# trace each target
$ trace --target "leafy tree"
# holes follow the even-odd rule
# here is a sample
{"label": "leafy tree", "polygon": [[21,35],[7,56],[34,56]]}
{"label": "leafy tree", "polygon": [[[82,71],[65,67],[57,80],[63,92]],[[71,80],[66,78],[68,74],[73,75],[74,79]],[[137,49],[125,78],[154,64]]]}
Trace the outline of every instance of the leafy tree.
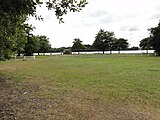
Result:
{"label": "leafy tree", "polygon": [[26,21],[27,15],[24,11],[25,11],[25,6],[22,5],[28,4],[26,0],[26,4],[23,0],[1,0],[0,3],[0,14],[1,18],[0,23],[0,35],[1,33],[0,40],[0,58],[5,58],[3,59],[10,58],[11,56],[15,51],[16,49],[16,45],[17,47],[21,46],[16,44],[20,43],[21,39],[18,42],[18,36],[20,36],[22,29],[24,26],[24,22]]}
{"label": "leafy tree", "polygon": [[39,36],[37,36],[37,37],[39,41],[38,40],[39,44],[39,47],[38,54],[41,53],[43,53],[50,52],[51,48],[51,45],[49,41],[49,37],[48,39],[47,36],[43,35]]}
{"label": "leafy tree", "polygon": [[106,31],[102,29],[100,29],[100,30],[97,35],[96,34],[95,40],[93,44],[93,47],[96,49],[102,50],[103,51],[103,55],[105,50],[110,50],[110,54],[113,48],[114,38],[115,40],[114,35],[114,33],[112,32]]}
{"label": "leafy tree", "polygon": [[33,54],[34,53],[38,51],[40,47],[39,40],[37,37],[38,36],[33,36],[35,35],[28,37],[27,42],[25,45],[25,49],[24,47],[25,51],[25,55],[28,56],[32,56]]}
{"label": "leafy tree", "polygon": [[158,26],[150,29],[150,33],[151,35],[150,36],[153,48],[159,57],[160,55],[160,21],[158,25]]}
{"label": "leafy tree", "polygon": [[[1,16],[0,25],[0,59],[4,59],[8,58],[9,60],[10,56],[16,51],[14,51],[16,46],[22,46],[16,44],[19,43],[21,44],[21,40],[19,41],[17,41],[17,33],[21,33],[16,31],[22,29],[28,16],[35,16],[38,20],[42,19],[42,17],[37,15],[36,12],[36,8],[42,4],[44,3],[39,1],[42,1],[40,0],[1,0],[0,3],[0,18]],[[57,18],[61,22],[63,22],[63,15],[67,14],[69,12],[78,12],[87,4],[86,0],[81,0],[78,2],[75,0],[48,0],[47,2],[43,2],[45,3],[48,10],[54,10],[55,14]],[[18,48],[16,49],[20,49],[22,48]]]}
{"label": "leafy tree", "polygon": [[24,52],[26,56],[30,56],[34,54],[33,53],[39,50],[39,39],[31,33],[33,31],[34,27],[33,28],[30,24],[30,26],[27,26],[25,29],[26,35],[26,39],[27,39],[25,44],[24,51]]}
{"label": "leafy tree", "polygon": [[78,38],[75,38],[73,42],[72,50],[79,50],[84,49],[86,48],[82,45],[82,41]]}
{"label": "leafy tree", "polygon": [[109,53],[112,54],[112,50],[114,49],[115,39],[116,39],[114,35],[114,32],[108,32],[107,30],[107,33],[108,41],[105,42],[108,42],[109,49],[107,49],[111,52]]}
{"label": "leafy tree", "polygon": [[27,34],[28,30],[26,29],[30,26],[27,24],[22,24],[24,25],[20,27],[22,28],[18,28],[20,29],[16,30],[16,34],[14,36],[15,43],[14,48],[15,53],[18,53],[18,56],[20,56],[20,54],[24,52],[25,45],[27,41]]}
{"label": "leafy tree", "polygon": [[153,48],[152,47],[151,39],[152,38],[148,37],[143,39],[140,41],[139,47],[140,46],[142,50],[147,50],[147,52],[148,54],[148,50]]}
{"label": "leafy tree", "polygon": [[117,39],[115,39],[115,41],[114,45],[115,49],[119,51],[119,55],[121,50],[126,50],[128,48],[129,42],[128,44],[127,39],[121,38]]}
{"label": "leafy tree", "polygon": [[19,36],[21,36],[21,38],[23,38],[22,36],[23,32],[21,31],[23,31],[25,27],[24,26],[24,22],[26,18],[25,17],[21,17],[21,18],[17,20],[11,17],[6,14],[6,16],[1,14],[3,13],[0,11],[1,20],[0,21],[0,59],[10,59],[11,55],[17,51],[16,47],[18,47],[18,45],[17,45],[22,39],[19,39],[18,41]]}
{"label": "leafy tree", "polygon": [[105,39],[106,41],[106,32],[102,29],[100,29],[100,30],[97,35],[96,34],[95,40],[92,46],[94,47],[92,48],[98,49],[103,51],[103,55],[106,48]]}
{"label": "leafy tree", "polygon": [[36,11],[37,6],[41,6],[41,4],[45,3],[48,10],[54,10],[55,14],[60,21],[64,20],[63,19],[63,15],[67,14],[69,11],[72,12],[76,12],[82,10],[82,9],[87,3],[87,1],[85,0],[80,0],[79,2],[76,0],[48,0],[45,2],[41,2],[41,0],[1,0],[0,3],[0,13],[3,15],[7,15],[12,18],[19,18],[20,16],[29,15],[35,16],[37,19],[41,19],[41,16],[37,16]]}

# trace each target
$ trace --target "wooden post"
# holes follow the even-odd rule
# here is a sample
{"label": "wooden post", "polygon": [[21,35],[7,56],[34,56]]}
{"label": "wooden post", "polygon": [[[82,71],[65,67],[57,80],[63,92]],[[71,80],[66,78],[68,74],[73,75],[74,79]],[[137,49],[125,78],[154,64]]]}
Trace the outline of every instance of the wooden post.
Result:
{"label": "wooden post", "polygon": [[24,56],[23,61],[26,61],[26,56]]}
{"label": "wooden post", "polygon": [[35,54],[33,57],[34,61],[35,59]]}
{"label": "wooden post", "polygon": [[50,54],[50,59],[52,59],[53,58],[52,51]]}

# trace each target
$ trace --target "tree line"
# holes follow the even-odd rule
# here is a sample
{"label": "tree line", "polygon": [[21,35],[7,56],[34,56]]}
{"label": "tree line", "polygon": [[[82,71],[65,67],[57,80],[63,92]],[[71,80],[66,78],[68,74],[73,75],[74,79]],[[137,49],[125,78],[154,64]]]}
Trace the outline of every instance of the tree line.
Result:
{"label": "tree line", "polygon": [[[157,27],[153,27],[149,29],[148,28],[149,34],[149,36],[145,38],[140,41],[139,47],[136,47],[128,48],[129,44],[127,40],[128,39],[121,38],[117,39],[114,34],[114,32],[104,31],[106,30],[100,29],[100,30],[97,35],[96,34],[95,40],[92,45],[89,46],[89,49],[93,49],[102,50],[104,55],[104,51],[106,50],[110,51],[111,54],[112,50],[118,50],[120,54],[120,50],[128,50],[126,49],[135,50],[141,49],[143,50],[147,50],[147,54],[148,52],[148,50],[155,50],[156,55],[159,56],[160,56],[160,22],[159,22]],[[85,49],[88,47],[82,45],[82,41],[79,39],[74,39],[73,45],[72,48],[73,52],[75,50],[81,49]]]}
{"label": "tree line", "polygon": [[110,55],[111,54],[113,50],[118,50],[120,54],[121,49],[122,50],[124,50],[128,49],[129,44],[127,39],[121,38],[116,38],[114,34],[114,32],[106,31],[104,29],[100,29],[98,33],[96,34],[95,39],[95,40],[92,45],[83,45],[81,40],[78,38],[74,39],[72,49],[74,51],[82,50],[86,49],[91,50],[99,50],[103,51],[103,55],[105,50],[110,51]]}

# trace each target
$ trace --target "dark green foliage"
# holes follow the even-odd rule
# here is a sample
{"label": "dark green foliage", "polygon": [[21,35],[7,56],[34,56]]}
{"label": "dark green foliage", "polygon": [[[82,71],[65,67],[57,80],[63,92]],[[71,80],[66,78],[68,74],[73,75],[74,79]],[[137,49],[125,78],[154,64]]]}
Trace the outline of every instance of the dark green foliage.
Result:
{"label": "dark green foliage", "polygon": [[34,28],[31,26],[27,26],[25,32],[26,30],[26,39],[27,39],[25,44],[24,51],[24,52],[26,56],[30,56],[33,55],[34,52],[40,48],[37,48],[37,45],[39,47],[37,38],[30,32],[32,32]]}
{"label": "dark green foliage", "polygon": [[160,55],[160,22],[157,27],[153,28],[150,29],[151,36],[150,37],[153,47],[153,48],[159,57]]}
{"label": "dark green foliage", "polygon": [[0,18],[1,16],[0,23],[0,59],[10,59],[11,57],[19,47],[19,46],[23,47],[21,45],[17,45],[20,43],[24,41],[24,40],[21,39],[24,34],[23,33],[25,26],[24,22],[26,19],[25,15],[24,17],[19,16],[15,17],[16,15],[14,16],[7,13],[3,12],[2,8],[0,8]]}
{"label": "dark green foliage", "polygon": [[87,3],[87,1],[85,0],[81,0],[78,2],[75,0],[49,0],[46,2],[40,2],[40,0],[1,0],[0,3],[0,13],[4,15],[6,15],[6,13],[9,17],[11,16],[15,19],[17,18],[18,20],[19,16],[30,15],[34,16],[39,19],[41,19],[41,17],[36,15],[36,8],[38,4],[39,6],[44,3],[45,3],[47,8],[50,10],[54,10],[55,12],[55,14],[60,21],[62,21],[63,17],[62,16],[66,14],[67,14],[68,11],[72,12],[76,12],[82,10],[82,9]]}
{"label": "dark green foliage", "polygon": [[10,37],[6,38],[7,40],[6,42],[5,40],[5,36],[2,34],[0,34],[0,60],[9,59],[10,59],[13,47],[13,43],[14,44]]}
{"label": "dark green foliage", "polygon": [[[19,54],[24,48],[24,44],[26,41],[26,37],[27,37],[27,40],[32,40],[26,36],[25,37],[25,22],[28,16],[33,16],[40,20],[42,19],[42,17],[37,15],[36,12],[36,8],[42,4],[43,4],[43,2],[40,2],[40,0],[0,0],[0,59],[9,59],[17,50]],[[80,0],[80,2],[78,2],[75,0],[49,0],[48,2],[44,2],[49,10],[54,10],[55,14],[61,23],[62,21],[63,23],[63,15],[67,14],[68,11],[73,12],[78,12],[87,4],[86,0]],[[28,42],[31,43],[33,42]]]}
{"label": "dark green foliage", "polygon": [[100,29],[100,30],[97,35],[96,34],[95,40],[93,44],[93,48],[96,49],[102,50],[103,51],[103,55],[105,50],[110,50],[111,52],[113,48],[113,44],[115,37],[114,36],[114,32],[105,31],[102,29]]}
{"label": "dark green foliage", "polygon": [[115,39],[114,46],[115,50],[118,50],[120,54],[121,49],[122,50],[126,50],[128,48],[129,44],[127,41],[129,40],[122,38],[118,38],[120,39]]}
{"label": "dark green foliage", "polygon": [[82,41],[78,38],[75,38],[73,42],[72,50],[79,50],[84,49],[86,48],[82,45]]}
{"label": "dark green foliage", "polygon": [[154,49],[156,54],[159,56],[160,56],[160,21],[158,25],[158,26],[147,30],[151,31],[150,32],[150,36],[146,38],[144,38],[144,39],[140,41],[140,46],[142,49],[146,49],[148,51],[150,49]]}
{"label": "dark green foliage", "polygon": [[41,53],[50,52],[51,48],[51,45],[49,41],[49,37],[48,39],[47,36],[43,35],[39,36],[37,36],[39,44],[39,48],[38,53]]}
{"label": "dark green foliage", "polygon": [[32,37],[28,37],[27,42],[25,45],[25,49],[24,47],[25,51],[25,55],[28,56],[32,56],[35,51],[38,51],[39,47],[39,45],[38,40],[34,37],[36,36],[30,36]]}
{"label": "dark green foliage", "polygon": [[74,12],[80,12],[78,11],[82,10],[83,6],[84,8],[87,3],[87,1],[85,0],[80,0],[78,3],[77,0],[51,0],[48,2],[46,2],[46,4],[49,10],[55,9],[53,10],[55,10],[55,14],[60,21],[61,22],[63,22],[63,15],[67,14],[69,12],[67,11]]}
{"label": "dark green foliage", "polygon": [[27,41],[25,44],[25,48],[23,49],[25,49],[24,53],[26,54],[24,55],[30,56],[34,54],[32,53],[39,53],[37,54],[42,53],[50,52],[51,50],[51,45],[49,41],[49,37],[48,39],[47,36],[43,35],[39,36],[40,35],[36,36],[34,35],[29,32],[28,34]]}
{"label": "dark green foliage", "polygon": [[140,46],[142,50],[147,50],[147,54],[148,52],[148,50],[152,49],[152,42],[150,37],[146,37],[148,38],[145,38],[140,41],[140,45],[138,46]]}

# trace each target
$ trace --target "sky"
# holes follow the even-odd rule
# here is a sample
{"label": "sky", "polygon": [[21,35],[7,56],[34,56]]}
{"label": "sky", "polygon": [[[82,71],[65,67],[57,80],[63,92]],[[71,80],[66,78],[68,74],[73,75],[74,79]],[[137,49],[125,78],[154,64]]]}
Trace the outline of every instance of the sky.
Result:
{"label": "sky", "polygon": [[149,32],[148,29],[152,27],[156,27],[158,25],[160,18],[160,0],[87,0],[88,3],[84,9],[80,12],[73,13],[69,13],[64,16],[64,23],[59,24],[59,22],[54,14],[54,11],[49,11],[43,6],[37,9],[37,13],[42,16],[44,20],[42,21],[35,20],[35,18],[30,18],[28,22],[37,28],[32,32],[36,35],[45,35],[48,37],[51,44],[53,48],[64,47],[68,47],[73,45],[73,40],[78,37],[84,44],[88,44],[92,45],[95,39],[95,37],[99,30],[102,29],[114,32],[116,38],[123,38],[128,39],[130,46],[139,46],[139,41],[144,38],[149,36]]}

